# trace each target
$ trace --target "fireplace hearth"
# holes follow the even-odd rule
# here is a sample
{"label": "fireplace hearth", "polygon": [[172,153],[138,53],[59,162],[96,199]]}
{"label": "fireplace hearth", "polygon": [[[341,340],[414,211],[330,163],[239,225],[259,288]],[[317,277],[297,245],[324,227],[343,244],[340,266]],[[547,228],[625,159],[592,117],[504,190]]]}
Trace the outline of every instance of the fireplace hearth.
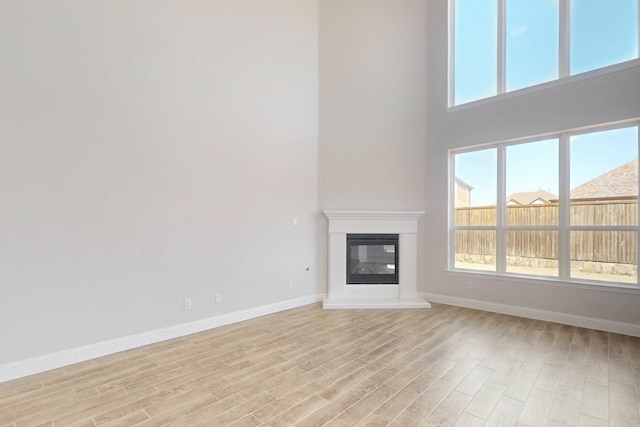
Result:
{"label": "fireplace hearth", "polygon": [[328,309],[353,308],[429,308],[431,304],[417,296],[417,246],[418,222],[425,212],[405,211],[401,212],[379,211],[372,212],[354,211],[324,211],[329,221],[328,297],[323,301],[323,308]]}

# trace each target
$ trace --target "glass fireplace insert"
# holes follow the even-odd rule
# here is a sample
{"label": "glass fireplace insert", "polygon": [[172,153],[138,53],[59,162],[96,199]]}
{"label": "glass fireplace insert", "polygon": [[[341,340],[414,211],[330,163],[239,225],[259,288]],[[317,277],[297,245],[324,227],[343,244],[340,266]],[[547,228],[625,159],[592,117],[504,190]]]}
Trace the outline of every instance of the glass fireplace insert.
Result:
{"label": "glass fireplace insert", "polygon": [[399,234],[347,234],[347,284],[399,284],[399,267],[398,263],[399,259]]}

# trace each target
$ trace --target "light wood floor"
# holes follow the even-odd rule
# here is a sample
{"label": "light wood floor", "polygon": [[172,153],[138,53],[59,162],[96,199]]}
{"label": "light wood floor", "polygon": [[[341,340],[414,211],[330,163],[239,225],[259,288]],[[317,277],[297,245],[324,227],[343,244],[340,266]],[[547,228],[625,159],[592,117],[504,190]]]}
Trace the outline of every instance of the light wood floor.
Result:
{"label": "light wood floor", "polygon": [[157,426],[166,425],[195,426],[322,426],[427,426],[436,425],[475,426],[520,425],[640,426],[640,338],[436,304],[431,310],[345,310],[323,311],[317,304],[68,367],[0,385],[0,426]]}

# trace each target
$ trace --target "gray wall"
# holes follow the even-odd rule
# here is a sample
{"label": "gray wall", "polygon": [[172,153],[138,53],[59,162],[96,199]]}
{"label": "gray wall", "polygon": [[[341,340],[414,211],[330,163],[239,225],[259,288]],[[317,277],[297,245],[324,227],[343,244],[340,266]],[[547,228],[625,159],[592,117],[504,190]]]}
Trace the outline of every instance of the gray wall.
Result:
{"label": "gray wall", "polygon": [[[319,205],[322,210],[425,210],[426,110],[426,76],[427,72],[426,39],[427,2],[423,0],[321,0],[320,5],[320,98]],[[421,266],[418,276],[419,283],[424,281],[424,273]],[[321,236],[326,243],[326,226],[321,229]],[[326,246],[320,246],[319,251],[326,257]],[[423,241],[419,243],[419,253],[424,253]]]}
{"label": "gray wall", "polygon": [[426,2],[422,0],[348,0],[322,0],[320,6],[320,204],[324,209],[374,209],[391,210],[424,208],[426,85],[427,64],[426,55]]}
{"label": "gray wall", "polygon": [[[324,292],[326,284],[317,282],[317,230],[318,2],[314,0],[241,0],[147,1],[7,0],[0,2],[0,310],[0,364],[289,299]],[[182,299],[192,297],[193,310],[182,310]],[[214,293],[222,293],[223,303],[214,305]],[[288,290],[288,281],[294,281],[295,290]]]}
{"label": "gray wall", "polygon": [[[640,66],[526,94],[483,105],[471,106],[447,112],[447,0],[433,0],[429,2],[428,45],[429,71],[428,77],[427,148],[427,194],[431,206],[426,228],[426,255],[423,259],[427,274],[426,281],[419,290],[439,295],[552,311],[640,325],[640,293],[621,293],[613,289],[571,286],[540,280],[497,280],[493,278],[447,273],[447,205],[448,189],[447,185],[448,149],[576,128],[614,121],[640,117]],[[473,280],[473,289],[466,290],[466,280]]]}

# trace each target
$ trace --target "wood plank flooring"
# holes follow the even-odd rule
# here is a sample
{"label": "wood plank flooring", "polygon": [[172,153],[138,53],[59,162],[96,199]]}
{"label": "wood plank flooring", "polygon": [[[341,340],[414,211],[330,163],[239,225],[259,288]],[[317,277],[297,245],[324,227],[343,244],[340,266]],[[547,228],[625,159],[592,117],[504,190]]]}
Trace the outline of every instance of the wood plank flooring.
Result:
{"label": "wood plank flooring", "polygon": [[640,426],[640,338],[449,306],[434,304],[431,310],[323,310],[317,304],[122,353],[25,378],[0,385],[0,427],[37,426],[333,426]]}

